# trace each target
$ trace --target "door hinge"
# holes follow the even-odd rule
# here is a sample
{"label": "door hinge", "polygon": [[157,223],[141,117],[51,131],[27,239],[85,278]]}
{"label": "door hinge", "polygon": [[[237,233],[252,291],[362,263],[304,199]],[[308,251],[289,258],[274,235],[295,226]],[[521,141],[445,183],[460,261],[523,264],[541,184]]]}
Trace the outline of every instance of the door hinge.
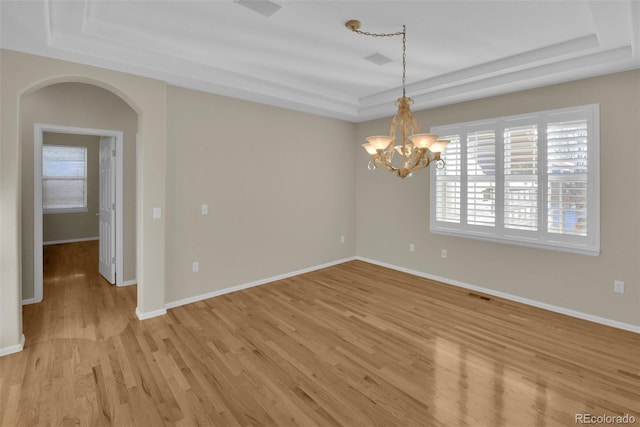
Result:
{"label": "door hinge", "polygon": [[115,255],[112,259],[112,263],[115,264],[116,264],[116,259]]}
{"label": "door hinge", "polygon": [[114,150],[116,149],[112,150],[112,156],[115,157],[116,155],[116,150]]}
{"label": "door hinge", "polygon": [[112,203],[112,210],[115,210],[116,206],[116,204],[114,203]]}

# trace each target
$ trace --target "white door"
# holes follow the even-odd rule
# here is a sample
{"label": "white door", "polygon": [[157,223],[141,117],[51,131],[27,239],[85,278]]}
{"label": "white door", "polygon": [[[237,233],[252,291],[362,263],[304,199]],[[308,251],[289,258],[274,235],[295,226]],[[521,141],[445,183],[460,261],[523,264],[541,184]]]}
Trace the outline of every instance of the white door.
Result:
{"label": "white door", "polygon": [[115,203],[116,199],[115,194],[115,137],[100,137],[99,164],[99,264],[99,271],[111,284],[115,283],[116,262],[115,257]]}

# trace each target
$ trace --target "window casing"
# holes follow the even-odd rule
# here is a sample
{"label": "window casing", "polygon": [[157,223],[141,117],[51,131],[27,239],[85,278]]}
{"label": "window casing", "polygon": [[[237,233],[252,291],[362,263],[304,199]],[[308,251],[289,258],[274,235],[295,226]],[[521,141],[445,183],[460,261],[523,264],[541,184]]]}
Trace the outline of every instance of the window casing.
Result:
{"label": "window casing", "polygon": [[441,156],[447,164],[443,170],[431,169],[430,218],[430,232],[592,255],[599,255],[599,108],[597,104],[589,105],[431,128],[431,132],[451,141]]}
{"label": "window casing", "polygon": [[56,213],[87,212],[87,148],[80,146],[66,146],[42,145],[42,181],[43,213]]}

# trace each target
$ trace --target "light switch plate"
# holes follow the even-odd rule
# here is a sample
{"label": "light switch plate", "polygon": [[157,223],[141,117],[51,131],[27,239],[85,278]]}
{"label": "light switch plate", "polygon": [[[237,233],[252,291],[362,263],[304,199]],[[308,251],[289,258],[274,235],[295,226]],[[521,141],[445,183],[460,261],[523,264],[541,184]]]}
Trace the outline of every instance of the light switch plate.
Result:
{"label": "light switch plate", "polygon": [[161,208],[159,207],[154,207],[153,210],[153,219],[160,219],[161,217]]}

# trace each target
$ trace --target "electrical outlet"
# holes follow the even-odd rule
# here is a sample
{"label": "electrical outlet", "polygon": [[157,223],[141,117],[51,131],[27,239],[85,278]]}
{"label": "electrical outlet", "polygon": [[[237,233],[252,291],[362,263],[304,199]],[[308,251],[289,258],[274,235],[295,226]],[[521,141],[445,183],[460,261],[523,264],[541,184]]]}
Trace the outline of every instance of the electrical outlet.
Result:
{"label": "electrical outlet", "polygon": [[441,249],[441,258],[446,259],[447,257],[447,250],[445,249]]}
{"label": "electrical outlet", "polygon": [[345,235],[341,236],[340,240],[343,245],[345,242],[345,236],[343,236]]}
{"label": "electrical outlet", "polygon": [[202,204],[201,207],[201,214],[203,215],[207,215],[209,211],[208,210],[208,205],[206,204]]}
{"label": "electrical outlet", "polygon": [[410,243],[409,246],[409,250],[410,252],[414,252],[415,248],[413,243]]}
{"label": "electrical outlet", "polygon": [[624,282],[622,281],[614,280],[614,292],[619,293],[624,293]]}
{"label": "electrical outlet", "polygon": [[199,262],[193,262],[192,265],[192,272],[197,273],[195,272],[199,272]]}

